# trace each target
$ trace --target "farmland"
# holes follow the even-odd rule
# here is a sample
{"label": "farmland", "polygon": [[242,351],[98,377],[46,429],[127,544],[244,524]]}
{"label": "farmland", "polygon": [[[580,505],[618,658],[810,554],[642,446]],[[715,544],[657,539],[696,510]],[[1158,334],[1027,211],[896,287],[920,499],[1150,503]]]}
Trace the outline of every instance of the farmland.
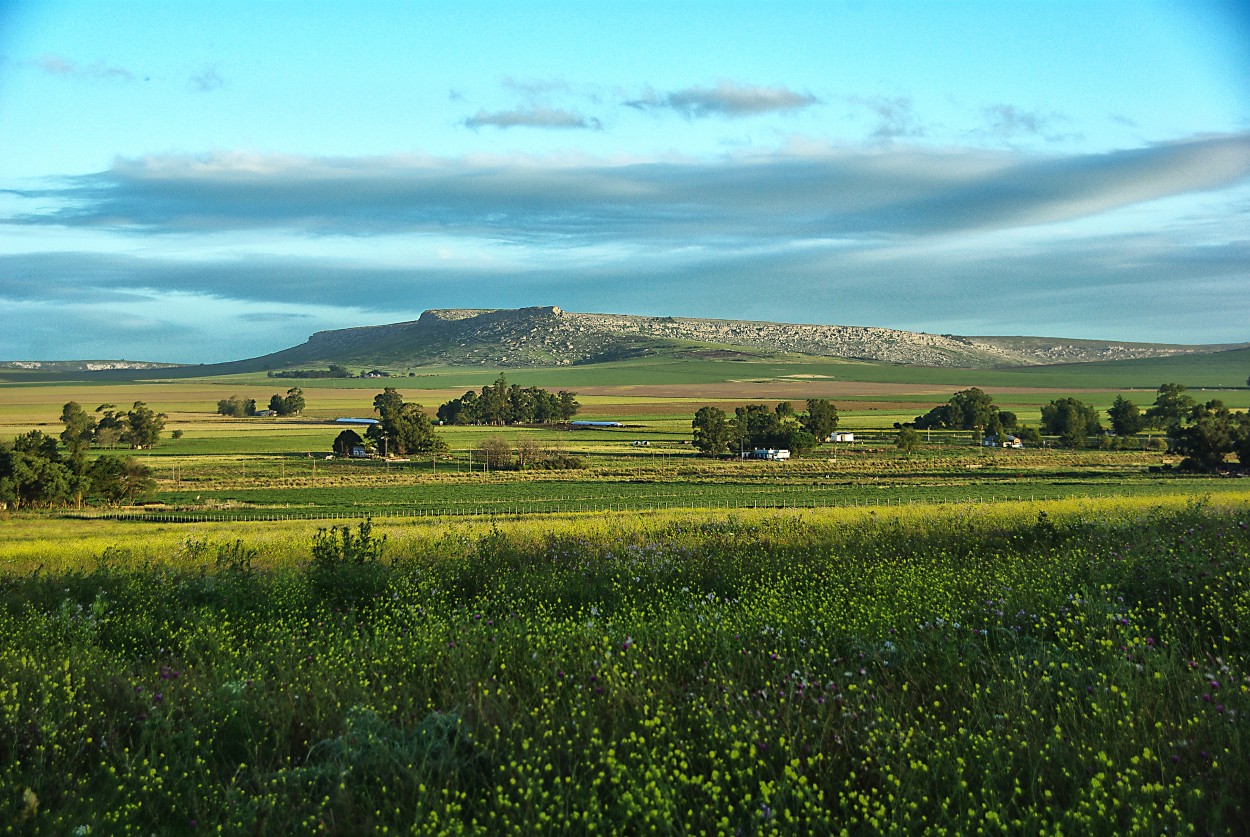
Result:
{"label": "farmland", "polygon": [[[1042,403],[1072,393],[1104,409],[1122,392],[1145,405],[1152,396],[1106,370],[1075,390],[1023,384],[1026,372],[944,370],[952,382],[818,378],[832,367],[798,363],[752,368],[698,363],[649,378],[630,362],[608,369],[535,370],[517,382],[577,390],[583,417],[621,421],[619,429],[443,427],[447,453],[401,461],[326,459],[340,416],[370,416],[373,395],[388,384],[429,408],[493,379],[498,370],[447,370],[386,381],[301,381],[309,406],[302,417],[236,419],[213,415],[216,400],[235,394],[260,401],[292,384],[255,375],[159,382],[22,382],[0,387],[0,439],[34,429],[56,435],[61,404],[148,402],[182,434],[136,456],[153,469],[157,489],[143,506],[10,514],[0,521],[0,774],[9,791],[2,819],[17,833],[356,833],[381,829],[429,833],[832,833],[903,832],[1146,833],[1235,830],[1246,818],[1250,657],[1244,630],[1250,593],[1250,490],[1243,480],[1177,474],[1161,450],[982,449],[966,432],[932,432],[913,454],[894,448],[892,426],[942,402],[956,386],[986,384],[999,404],[1035,424]],[[828,445],[788,463],[704,459],[687,444],[696,407],[833,396],[854,444]],[[557,472],[488,469],[475,453],[490,436],[530,440],[578,459],[582,467]],[[1233,407],[1250,406],[1250,391],[1229,388],[1217,394]]]}

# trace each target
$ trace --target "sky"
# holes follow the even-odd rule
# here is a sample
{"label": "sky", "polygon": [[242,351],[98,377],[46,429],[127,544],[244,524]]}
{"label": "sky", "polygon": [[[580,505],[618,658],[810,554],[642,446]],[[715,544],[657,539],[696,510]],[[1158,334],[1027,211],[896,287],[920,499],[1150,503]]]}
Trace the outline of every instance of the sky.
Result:
{"label": "sky", "polygon": [[414,320],[424,309],[555,305],[574,311],[874,326],[965,335],[1023,335],[1177,343],[1250,342],[1250,14],[1240,2],[1123,0],[687,2],[315,2],[0,0],[0,360],[121,359],[197,363],[245,358],[296,345],[318,330]]}

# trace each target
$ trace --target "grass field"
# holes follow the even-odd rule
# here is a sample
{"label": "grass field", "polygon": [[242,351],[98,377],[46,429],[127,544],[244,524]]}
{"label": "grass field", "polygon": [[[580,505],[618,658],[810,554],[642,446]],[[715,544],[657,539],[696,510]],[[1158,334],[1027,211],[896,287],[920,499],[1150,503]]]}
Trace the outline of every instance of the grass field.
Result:
{"label": "grass field", "polygon": [[[1250,601],[1250,506],[1245,495],[1207,503],[1129,500],[1038,503],[1023,517],[1014,505],[884,510],[677,512],[469,524],[417,521],[318,535],[309,523],[135,529],[117,523],[79,522],[77,557],[37,571],[10,563],[0,579],[0,763],[8,829],[22,833],[356,833],[386,829],[417,833],[916,833],[1230,833],[1249,815],[1247,606]],[[39,543],[34,526],[13,520],[19,542]]]}

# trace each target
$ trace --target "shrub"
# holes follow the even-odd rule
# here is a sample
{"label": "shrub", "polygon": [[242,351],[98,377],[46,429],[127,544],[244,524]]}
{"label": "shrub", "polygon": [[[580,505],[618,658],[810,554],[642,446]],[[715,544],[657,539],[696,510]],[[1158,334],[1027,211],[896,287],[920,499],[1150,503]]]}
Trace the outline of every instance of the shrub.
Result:
{"label": "shrub", "polygon": [[314,536],[312,547],[312,560],[308,572],[310,584],[314,593],[321,599],[333,605],[348,607],[367,603],[382,593],[389,579],[389,568],[381,562],[386,539],[373,537],[371,518],[359,523],[355,535],[350,526],[319,529]]}

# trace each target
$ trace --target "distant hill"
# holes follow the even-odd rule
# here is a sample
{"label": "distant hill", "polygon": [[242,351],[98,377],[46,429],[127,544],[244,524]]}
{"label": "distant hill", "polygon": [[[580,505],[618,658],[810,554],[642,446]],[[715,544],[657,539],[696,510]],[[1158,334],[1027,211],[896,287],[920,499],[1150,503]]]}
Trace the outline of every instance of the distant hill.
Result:
{"label": "distant hill", "polygon": [[181,364],[140,361],[116,360],[79,360],[77,361],[0,361],[0,369],[51,372],[89,372],[119,370],[147,370],[177,367]]}
{"label": "distant hill", "polygon": [[1017,367],[1047,364],[1138,359],[1204,353],[1237,347],[1230,345],[1177,345],[1030,337],[968,337],[922,333],[867,326],[845,326],[666,317],[575,313],[552,306],[515,309],[449,309],[424,311],[418,321],[318,332],[304,344],[258,358],[210,367],[213,372],[266,370],[332,362],[356,366],[403,368],[437,365],[524,367],[587,364],[660,354],[689,354],[730,359],[799,354],[924,366],[972,368]]}
{"label": "distant hill", "polygon": [[568,312],[553,306],[512,309],[428,309],[416,321],[317,332],[301,345],[259,357],[226,363],[182,367],[114,361],[66,362],[9,366],[60,373],[93,369],[92,378],[131,377],[131,370],[160,368],[171,377],[212,375],[327,366],[332,363],[353,367],[405,370],[429,366],[547,367],[591,364],[647,357],[693,357],[732,360],[752,360],[801,355],[913,366],[974,369],[1011,368],[1203,355],[1249,345],[1179,345],[1032,337],[970,337],[913,332],[869,326],[848,326]]}

